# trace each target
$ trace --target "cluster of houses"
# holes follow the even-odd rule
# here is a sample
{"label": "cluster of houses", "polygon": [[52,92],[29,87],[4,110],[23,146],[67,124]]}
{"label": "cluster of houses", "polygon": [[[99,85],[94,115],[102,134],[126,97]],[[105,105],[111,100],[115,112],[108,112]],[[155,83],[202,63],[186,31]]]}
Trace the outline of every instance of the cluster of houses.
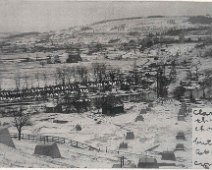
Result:
{"label": "cluster of houses", "polygon": [[47,63],[49,64],[64,63],[74,63],[81,62],[82,60],[81,56],[80,56],[79,52],[75,51],[71,51],[73,52],[69,52],[61,54],[52,54],[47,56]]}

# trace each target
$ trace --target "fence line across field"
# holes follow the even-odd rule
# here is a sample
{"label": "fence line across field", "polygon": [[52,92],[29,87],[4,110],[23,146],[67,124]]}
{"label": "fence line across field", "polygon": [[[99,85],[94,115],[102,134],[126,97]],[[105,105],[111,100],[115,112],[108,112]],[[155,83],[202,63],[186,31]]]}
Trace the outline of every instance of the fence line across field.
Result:
{"label": "fence line across field", "polygon": [[[91,146],[81,142],[74,140],[68,139],[63,137],[55,136],[48,136],[50,135],[45,136],[39,135],[25,134],[21,134],[21,139],[36,141],[42,142],[45,143],[50,143],[54,142],[60,144],[70,144],[72,146],[83,148],[88,148],[90,147],[97,150],[95,147]],[[18,134],[16,133],[11,133],[11,137],[14,138],[18,138]]]}
{"label": "fence line across field", "polygon": [[[43,142],[44,143],[52,143],[54,142],[60,144],[65,144],[74,147],[85,149],[89,149],[91,151],[104,152],[114,154],[120,155],[122,154],[139,155],[146,155],[143,153],[139,153],[141,154],[129,152],[127,151],[117,150],[103,149],[97,148],[92,146],[78,141],[65,138],[64,137],[54,136],[44,135],[46,136],[41,135],[23,134],[21,134],[21,139],[35,141]],[[18,134],[16,133],[10,133],[11,137],[14,138],[18,138]]]}

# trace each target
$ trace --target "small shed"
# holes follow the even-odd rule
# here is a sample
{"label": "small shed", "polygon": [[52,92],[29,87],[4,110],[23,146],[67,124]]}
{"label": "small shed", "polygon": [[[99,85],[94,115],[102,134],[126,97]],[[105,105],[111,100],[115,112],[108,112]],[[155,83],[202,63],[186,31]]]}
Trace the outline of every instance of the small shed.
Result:
{"label": "small shed", "polygon": [[50,103],[48,103],[45,105],[46,113],[61,113],[62,111],[62,105],[60,104]]}
{"label": "small shed", "polygon": [[127,140],[134,139],[135,137],[134,133],[132,132],[127,132],[126,137]]}
{"label": "small shed", "polygon": [[61,158],[61,155],[58,147],[56,143],[54,143],[52,144],[36,145],[34,152],[34,154],[41,155],[49,156],[53,158]]}
{"label": "small shed", "polygon": [[120,114],[118,113],[123,113],[124,111],[124,106],[121,100],[112,95],[109,95],[103,99],[102,110],[102,114],[111,115]]}
{"label": "small shed", "polygon": [[163,153],[162,151],[162,155],[161,153],[162,157],[161,160],[170,160],[175,161],[176,159],[175,155],[173,151],[164,151]]}
{"label": "small shed", "polygon": [[66,61],[68,63],[76,63],[82,61],[82,59],[79,53],[70,53],[69,52],[68,57]]}
{"label": "small shed", "polygon": [[137,166],[139,168],[159,168],[156,158],[148,157],[143,157],[145,158],[140,158]]}

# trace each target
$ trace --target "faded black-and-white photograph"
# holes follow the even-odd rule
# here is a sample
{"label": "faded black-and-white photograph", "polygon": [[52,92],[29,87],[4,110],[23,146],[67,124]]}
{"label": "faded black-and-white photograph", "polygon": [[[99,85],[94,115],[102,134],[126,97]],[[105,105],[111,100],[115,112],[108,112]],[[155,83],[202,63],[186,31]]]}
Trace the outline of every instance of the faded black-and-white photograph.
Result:
{"label": "faded black-and-white photograph", "polygon": [[[2,0],[0,4],[0,168],[8,167],[13,168],[167,168],[192,168],[194,160],[192,160],[192,108],[212,108],[212,2],[182,2],[106,1],[42,1],[28,0],[10,1]],[[196,149],[197,158],[212,151]],[[210,167],[209,163],[195,161],[195,165],[200,165],[204,168]],[[196,131],[204,131],[203,127],[195,127]],[[203,118],[196,123],[207,121]],[[195,138],[197,145],[202,142]]]}

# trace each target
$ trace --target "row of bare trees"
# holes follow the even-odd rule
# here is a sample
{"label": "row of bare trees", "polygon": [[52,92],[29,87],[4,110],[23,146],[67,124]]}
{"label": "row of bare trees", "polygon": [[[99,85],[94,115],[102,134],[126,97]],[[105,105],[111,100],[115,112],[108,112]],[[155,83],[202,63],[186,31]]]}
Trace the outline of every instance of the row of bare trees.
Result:
{"label": "row of bare trees", "polygon": [[[75,82],[77,81],[78,82],[85,84],[88,80],[88,71],[86,67],[80,66],[76,66],[78,67],[70,67],[56,68],[56,70],[54,73],[50,73],[45,70],[44,70],[41,72],[36,72],[33,77],[33,75],[29,75],[26,73],[25,72],[23,76],[20,72],[15,73],[14,78],[15,84],[15,88],[17,89],[26,88],[28,89],[29,88],[29,84],[31,84],[31,87],[35,85],[38,87],[40,87],[42,82],[43,82],[45,87],[46,86],[49,84],[49,80],[53,79],[55,85],[64,85],[68,83]],[[1,83],[3,81],[2,79]]]}
{"label": "row of bare trees", "polygon": [[69,84],[75,82],[80,83],[84,85],[86,85],[88,81],[93,81],[93,82],[102,84],[104,86],[105,81],[106,82],[110,82],[113,84],[115,80],[116,80],[120,79],[121,73],[120,69],[118,68],[114,68],[109,65],[105,63],[92,63],[92,65],[91,70],[88,70],[88,67],[84,66],[67,67],[67,66],[63,67],[59,67],[52,73],[46,72],[49,70],[45,70],[38,72],[40,73],[36,72],[33,76],[26,73],[25,72],[23,76],[19,71],[14,75],[15,87],[16,89],[27,88],[25,89],[31,88],[28,86],[35,86],[40,87],[42,81],[45,87],[46,86],[47,86],[51,80],[53,81],[55,85],[62,85]]}
{"label": "row of bare trees", "polygon": [[104,63],[93,63],[92,66],[93,67],[94,79],[95,82],[101,83],[105,81],[111,81],[112,83],[116,80],[120,78],[121,74],[121,72],[119,68],[112,68],[111,66],[107,65]]}

